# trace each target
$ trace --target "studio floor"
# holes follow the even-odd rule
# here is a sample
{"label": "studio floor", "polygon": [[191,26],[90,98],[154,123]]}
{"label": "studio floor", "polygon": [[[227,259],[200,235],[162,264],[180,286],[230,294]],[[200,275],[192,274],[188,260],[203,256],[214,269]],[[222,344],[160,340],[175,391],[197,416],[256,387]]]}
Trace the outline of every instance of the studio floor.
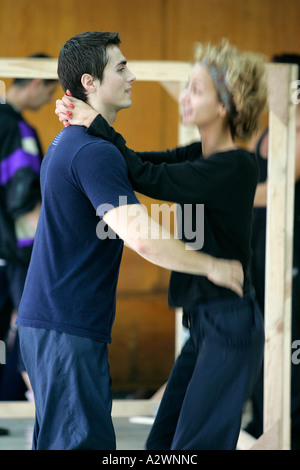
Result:
{"label": "studio floor", "polygon": [[[120,400],[113,403],[112,417],[116,435],[117,445],[117,450],[144,450],[146,440],[150,431],[154,418],[153,417],[157,408],[158,404],[149,400]],[[30,450],[32,437],[34,418],[34,411],[33,404],[18,402],[0,402],[0,428],[4,428],[8,431],[8,435],[0,435],[0,450]],[[243,418],[242,425],[245,425],[249,418],[248,408],[246,406]],[[246,446],[252,444],[247,442]]]}
{"label": "studio floor", "polygon": [[[117,445],[117,450],[143,450],[151,427],[158,404],[156,401],[148,400],[116,400],[113,402],[112,417],[116,435]],[[0,402],[0,427],[8,431],[7,435],[0,435],[0,450],[31,450],[31,445],[34,421],[34,404],[29,402]]]}
{"label": "studio floor", "polygon": [[[33,425],[33,419],[29,418],[10,418],[8,419],[0,419],[0,427],[8,429],[10,435],[4,436],[0,436],[0,450],[31,450],[31,444]],[[143,450],[151,425],[133,422],[131,422],[129,418],[113,418],[117,441],[117,450]]]}

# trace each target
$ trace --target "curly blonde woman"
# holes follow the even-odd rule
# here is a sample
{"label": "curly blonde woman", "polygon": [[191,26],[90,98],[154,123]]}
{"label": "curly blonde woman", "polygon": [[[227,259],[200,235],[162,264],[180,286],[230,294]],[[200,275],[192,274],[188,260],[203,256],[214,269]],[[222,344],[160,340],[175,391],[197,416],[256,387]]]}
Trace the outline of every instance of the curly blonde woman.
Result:
{"label": "curly blonde woman", "polygon": [[[201,250],[211,255],[239,259],[245,271],[244,296],[240,298],[228,289],[216,286],[204,277],[172,272],[169,289],[169,305],[184,307],[184,323],[190,328],[190,335],[172,370],[153,426],[147,441],[146,449],[219,449],[235,449],[240,431],[243,406],[255,383],[262,364],[264,337],[262,316],[256,304],[248,274],[253,203],[258,177],[258,166],[255,156],[238,145],[235,139],[248,139],[258,127],[260,117],[266,105],[267,95],[263,60],[255,54],[240,52],[226,41],[218,46],[208,45],[198,48],[197,60],[190,73],[187,86],[180,99],[184,124],[196,124],[202,141],[166,152],[134,152],[126,147],[124,139],[85,103],[69,97],[58,102],[56,112],[65,124],[84,124],[91,134],[113,141],[125,157],[134,189],[150,197],[178,203],[181,207],[182,227],[197,227],[197,204],[204,204],[204,244]],[[182,241],[189,241],[183,230]]]}

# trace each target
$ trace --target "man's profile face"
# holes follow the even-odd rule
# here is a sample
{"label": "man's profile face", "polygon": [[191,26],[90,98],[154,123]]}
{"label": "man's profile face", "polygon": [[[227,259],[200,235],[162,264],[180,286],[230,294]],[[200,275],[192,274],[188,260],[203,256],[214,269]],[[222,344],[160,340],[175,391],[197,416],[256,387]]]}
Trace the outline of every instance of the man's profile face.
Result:
{"label": "man's profile face", "polygon": [[109,59],[104,71],[103,79],[101,83],[99,81],[98,94],[98,98],[103,106],[110,111],[117,111],[131,107],[132,102],[131,97],[132,93],[131,92],[132,84],[135,80],[135,77],[128,68],[126,59],[120,50],[117,46],[108,46],[107,51]]}

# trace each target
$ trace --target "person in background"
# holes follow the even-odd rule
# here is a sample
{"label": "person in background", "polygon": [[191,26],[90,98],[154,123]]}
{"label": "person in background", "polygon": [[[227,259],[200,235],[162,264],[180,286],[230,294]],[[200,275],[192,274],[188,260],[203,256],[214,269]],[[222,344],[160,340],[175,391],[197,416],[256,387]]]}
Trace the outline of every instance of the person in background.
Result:
{"label": "person in background", "polygon": [[[2,306],[0,312],[0,321],[1,339],[6,341],[7,355],[7,364],[0,366],[0,400],[23,400],[28,388],[27,376],[18,369],[23,367],[19,357],[18,335],[15,322],[24,285],[31,254],[40,208],[41,199],[39,178],[43,152],[37,132],[25,119],[23,113],[28,110],[38,111],[41,107],[51,101],[58,84],[58,80],[30,79],[16,78],[7,90],[5,102],[0,105],[0,215],[1,245],[0,249],[1,267],[0,289]],[[34,54],[29,58],[48,58],[47,54]],[[30,399],[30,388],[28,395]]]}
{"label": "person in background", "polygon": [[[254,201],[254,219],[252,241],[253,260],[251,266],[251,276],[260,308],[264,313],[265,291],[265,258],[266,228],[267,196],[267,190],[268,180],[267,176],[268,158],[268,143],[269,133],[266,129],[256,136],[251,145],[251,149],[255,151],[260,169],[260,179],[257,188]],[[296,143],[295,166],[295,186],[294,219],[293,262],[292,311],[292,342],[300,339],[300,106],[298,103],[296,114]],[[291,362],[291,369],[291,449],[300,451],[300,366]],[[252,435],[257,438],[263,433],[263,368],[251,398],[252,410],[252,419],[245,429]],[[272,60],[275,63],[297,64],[299,68],[298,80],[300,80],[300,54],[288,54],[275,55]]]}
{"label": "person in background", "polygon": [[[3,341],[6,337],[7,333],[9,329],[10,321],[12,310],[12,305],[11,300],[8,294],[7,277],[6,279],[5,262],[2,260],[0,260],[0,340]],[[9,434],[9,430],[6,428],[0,427],[0,436],[5,436]],[[0,365],[0,383],[1,381],[1,373],[3,369],[3,365]]]}
{"label": "person in background", "polygon": [[202,141],[164,152],[134,152],[127,148],[124,140],[95,109],[78,100],[66,96],[57,102],[56,112],[63,124],[80,124],[88,127],[89,134],[114,142],[124,155],[134,190],[153,198],[178,203],[181,215],[178,224],[184,242],[190,242],[184,227],[197,228],[197,207],[204,203],[204,245],[197,248],[200,252],[227,258],[238,258],[242,263],[245,275],[244,294],[242,299],[227,289],[217,286],[203,276],[172,271],[169,289],[169,305],[184,308],[184,320],[190,331],[190,337],[183,347],[170,375],[162,400],[146,445],[148,450],[183,449],[235,450],[240,430],[243,407],[257,379],[261,366],[264,343],[264,331],[262,317],[253,294],[249,275],[250,249],[254,197],[258,178],[258,167],[255,155],[238,146],[235,139],[248,139],[258,128],[261,114],[266,107],[267,91],[264,62],[258,55],[239,51],[226,41],[217,46],[207,45],[201,47],[198,59],[191,71],[186,89],[180,99],[183,110],[183,124],[197,124]]}

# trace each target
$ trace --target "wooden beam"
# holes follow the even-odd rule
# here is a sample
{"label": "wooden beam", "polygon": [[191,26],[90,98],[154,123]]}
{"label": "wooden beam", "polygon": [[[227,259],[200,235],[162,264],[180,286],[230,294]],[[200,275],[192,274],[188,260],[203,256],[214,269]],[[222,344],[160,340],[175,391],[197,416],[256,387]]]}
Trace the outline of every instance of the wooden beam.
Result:
{"label": "wooden beam", "polygon": [[[129,61],[128,66],[139,81],[176,82],[186,82],[191,66],[188,62],[168,61]],[[57,59],[44,59],[4,58],[0,58],[0,78],[40,78],[57,79]]]}
{"label": "wooden beam", "polygon": [[26,59],[18,58],[0,58],[0,78],[36,78],[53,79],[57,79],[57,59],[43,58]]}
{"label": "wooden beam", "polygon": [[[112,417],[152,416],[154,416],[155,413],[159,404],[159,400],[146,399],[144,400],[113,400],[112,409]],[[12,418],[17,419],[26,418],[30,418],[34,419],[35,409],[34,403],[26,401],[15,401],[11,402],[0,402],[0,419],[5,419]]]}
{"label": "wooden beam", "polygon": [[291,307],[292,273],[293,222],[294,206],[295,140],[296,107],[291,101],[292,88],[290,83],[297,79],[297,66],[270,64],[268,68],[269,102],[270,113],[269,118],[268,190],[267,199],[266,271],[265,316],[265,333],[266,339],[264,369],[264,433],[273,428],[277,422],[279,449],[290,449],[290,374],[291,352]]}
{"label": "wooden beam", "polygon": [[172,82],[182,82],[186,83],[188,78],[189,73],[191,69],[191,64],[186,62],[172,61],[129,61],[128,66],[135,75],[138,81],[144,81]]}

